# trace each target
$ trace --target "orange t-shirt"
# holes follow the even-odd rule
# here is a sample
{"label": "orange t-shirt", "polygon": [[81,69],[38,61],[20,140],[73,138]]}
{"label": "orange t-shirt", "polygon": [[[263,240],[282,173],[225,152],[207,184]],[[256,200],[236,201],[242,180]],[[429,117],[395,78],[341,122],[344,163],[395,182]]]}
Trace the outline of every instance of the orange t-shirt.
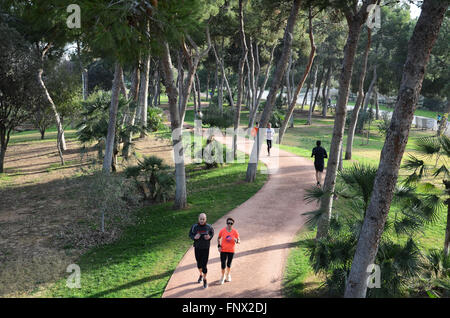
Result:
{"label": "orange t-shirt", "polygon": [[235,239],[239,239],[239,234],[237,230],[236,229],[232,229],[231,233],[227,231],[226,227],[219,232],[219,238],[222,238],[221,243],[221,251],[223,252],[234,253],[235,251],[235,246],[236,244]]}
{"label": "orange t-shirt", "polygon": [[257,128],[256,126],[252,128],[251,135],[254,137],[256,137],[258,132],[258,126]]}

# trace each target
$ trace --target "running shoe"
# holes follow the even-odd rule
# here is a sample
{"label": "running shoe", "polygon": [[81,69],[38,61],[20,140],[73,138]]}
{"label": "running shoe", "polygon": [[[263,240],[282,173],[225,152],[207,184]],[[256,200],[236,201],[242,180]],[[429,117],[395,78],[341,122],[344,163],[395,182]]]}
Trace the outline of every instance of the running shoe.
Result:
{"label": "running shoe", "polygon": [[203,282],[203,287],[205,290],[208,286],[207,282],[205,279]]}
{"label": "running shoe", "polygon": [[203,281],[203,277],[201,274],[198,279],[198,283],[201,283]]}
{"label": "running shoe", "polygon": [[231,274],[228,274],[226,280],[227,282],[231,282]]}
{"label": "running shoe", "polygon": [[225,278],[225,275],[221,278],[220,283],[221,285],[224,284],[226,276]]}

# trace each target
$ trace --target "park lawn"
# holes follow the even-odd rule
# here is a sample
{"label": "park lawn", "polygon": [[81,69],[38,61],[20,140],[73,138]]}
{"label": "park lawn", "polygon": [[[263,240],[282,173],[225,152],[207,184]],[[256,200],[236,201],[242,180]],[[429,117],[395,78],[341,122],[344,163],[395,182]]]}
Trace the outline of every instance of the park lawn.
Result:
{"label": "park lawn", "polygon": [[[45,136],[44,140],[41,140],[41,136],[39,130],[29,130],[21,132],[16,132],[12,133],[10,138],[9,145],[17,144],[22,143],[40,143],[44,142],[53,141],[56,143],[57,137],[57,130],[55,126],[46,130]],[[76,134],[76,130],[68,128],[64,131],[65,141],[73,140],[77,140]]]}
{"label": "park lawn", "polygon": [[[439,112],[437,112],[425,109],[416,109],[414,113],[414,115],[424,117],[433,118],[431,119],[436,119]],[[393,108],[390,108],[384,105],[379,104],[379,109],[385,111],[393,112]],[[348,104],[350,106],[354,106],[355,104],[355,102],[353,101],[349,101]],[[371,106],[375,108],[375,106],[373,105]]]}
{"label": "park lawn", "polygon": [[137,224],[127,229],[119,241],[108,245],[96,248],[81,256],[77,263],[81,269],[81,289],[70,289],[66,287],[66,280],[62,279],[46,290],[42,295],[48,297],[161,297],[168,280],[179,262],[188,249],[192,244],[187,234],[191,225],[196,222],[199,213],[206,212],[208,216],[208,223],[212,223],[254,195],[263,185],[267,179],[267,174],[257,174],[256,182],[252,183],[244,182],[247,164],[229,164],[219,168],[207,170],[202,169],[200,165],[187,165],[186,170],[187,176],[188,208],[180,211],[173,210],[171,202],[151,206],[140,210]]}

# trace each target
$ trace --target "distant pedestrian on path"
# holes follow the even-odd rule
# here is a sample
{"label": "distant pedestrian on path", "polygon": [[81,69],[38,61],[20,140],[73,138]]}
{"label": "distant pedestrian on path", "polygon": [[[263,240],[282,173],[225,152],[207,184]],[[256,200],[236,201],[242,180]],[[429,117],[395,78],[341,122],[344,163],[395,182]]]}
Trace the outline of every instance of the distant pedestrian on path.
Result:
{"label": "distant pedestrian on path", "polygon": [[314,164],[316,172],[316,176],[317,186],[321,186],[322,177],[324,166],[324,158],[327,158],[327,154],[326,150],[322,147],[321,146],[321,142],[320,140],[316,142],[316,146],[317,147],[313,148],[311,157],[315,156]]}
{"label": "distant pedestrian on path", "polygon": [[[232,261],[235,253],[235,245],[240,242],[239,234],[237,230],[233,228],[235,222],[233,218],[227,218],[226,223],[228,224],[219,232],[218,239],[218,249],[220,253],[221,265],[222,273],[222,277],[219,284],[223,284],[225,281],[231,282],[231,273],[230,275]],[[224,272],[226,268],[226,273]]]}
{"label": "distant pedestrian on path", "polygon": [[266,136],[267,146],[268,156],[270,156],[270,150],[272,147],[272,143],[273,137],[275,133],[274,129],[272,128],[270,123],[268,123],[267,126],[266,132]]}
{"label": "distant pedestrian on path", "polygon": [[206,276],[207,278],[207,265],[209,257],[210,242],[214,234],[214,230],[211,225],[206,223],[207,218],[205,213],[201,213],[198,218],[198,223],[193,225],[189,233],[189,237],[194,241],[194,248],[197,265],[198,270],[200,275],[198,279],[198,283],[201,283],[203,280],[203,289],[208,287]]}
{"label": "distant pedestrian on path", "polygon": [[258,133],[258,122],[256,122],[254,127],[252,128],[251,133],[251,134],[255,139],[255,141]]}

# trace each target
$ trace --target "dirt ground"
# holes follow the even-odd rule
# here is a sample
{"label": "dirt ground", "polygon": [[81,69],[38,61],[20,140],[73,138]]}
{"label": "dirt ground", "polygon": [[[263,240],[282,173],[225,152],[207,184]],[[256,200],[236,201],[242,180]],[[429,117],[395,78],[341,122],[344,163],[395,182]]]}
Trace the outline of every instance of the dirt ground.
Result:
{"label": "dirt ground", "polygon": [[[57,279],[73,261],[83,252],[83,248],[66,243],[62,234],[68,231],[81,231],[78,237],[83,237],[85,227],[78,226],[84,223],[90,211],[87,211],[82,199],[84,196],[93,170],[101,168],[101,162],[96,161],[97,151],[95,147],[85,148],[75,140],[69,140],[64,155],[66,165],[62,168],[54,142],[30,142],[15,144],[8,147],[5,163],[5,173],[0,179],[0,297],[27,296],[32,291],[38,291],[38,287]],[[169,141],[152,137],[137,141],[135,150],[139,156],[154,154],[163,159],[168,164],[172,164],[172,149]],[[127,164],[119,159],[119,172]],[[134,164],[135,159],[128,164]]]}

